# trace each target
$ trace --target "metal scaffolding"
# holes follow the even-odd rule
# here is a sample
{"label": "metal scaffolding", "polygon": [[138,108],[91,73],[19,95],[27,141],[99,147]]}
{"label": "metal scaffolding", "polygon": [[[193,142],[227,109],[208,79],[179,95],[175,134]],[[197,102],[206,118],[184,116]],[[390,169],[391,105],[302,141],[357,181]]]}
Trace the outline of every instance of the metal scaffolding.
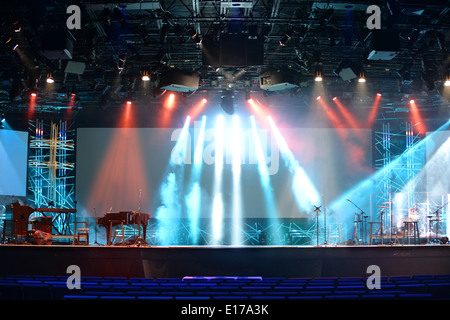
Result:
{"label": "metal scaffolding", "polygon": [[[68,128],[67,122],[59,120],[59,124],[51,122],[49,125],[44,124],[44,120],[29,121],[30,138],[28,168],[28,179],[29,203],[36,208],[49,207],[65,209],[75,209],[75,183],[74,172],[75,166],[74,161],[74,131]],[[53,224],[59,234],[70,234],[70,230],[67,226],[68,217],[63,213],[55,219]]]}
{"label": "metal scaffolding", "polygon": [[375,132],[375,148],[377,157],[375,162],[376,168],[380,173],[380,178],[377,182],[377,190],[375,190],[375,203],[377,210],[377,216],[372,216],[372,221],[382,221],[384,235],[392,239],[406,217],[411,214],[411,210],[418,207],[420,204],[428,202],[426,193],[423,192],[424,176],[418,174],[424,166],[426,154],[424,147],[419,145],[422,137],[418,134],[414,134],[414,124],[407,122],[396,132],[392,132],[390,123],[383,123],[382,130]]}

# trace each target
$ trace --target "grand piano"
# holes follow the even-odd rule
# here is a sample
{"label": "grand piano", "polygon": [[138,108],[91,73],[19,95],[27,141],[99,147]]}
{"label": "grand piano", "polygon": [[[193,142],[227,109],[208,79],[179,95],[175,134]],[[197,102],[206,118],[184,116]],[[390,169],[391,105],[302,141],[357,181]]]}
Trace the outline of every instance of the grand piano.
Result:
{"label": "grand piano", "polygon": [[105,227],[107,237],[108,245],[110,244],[111,234],[111,228],[115,226],[119,225],[123,222],[124,225],[135,225],[139,227],[142,226],[143,236],[144,242],[146,238],[146,233],[149,217],[150,219],[150,214],[146,213],[142,213],[134,211],[122,211],[117,213],[106,213],[104,217],[98,219],[97,222],[98,225]]}

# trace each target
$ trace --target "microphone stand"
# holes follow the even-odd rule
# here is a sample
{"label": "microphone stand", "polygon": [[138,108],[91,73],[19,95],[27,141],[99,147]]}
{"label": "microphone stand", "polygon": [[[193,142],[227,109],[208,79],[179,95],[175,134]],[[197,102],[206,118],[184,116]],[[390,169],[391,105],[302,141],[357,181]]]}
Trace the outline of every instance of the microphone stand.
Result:
{"label": "microphone stand", "polygon": [[316,212],[316,238],[317,238],[316,242],[316,246],[319,246],[319,219],[320,205],[319,207],[315,206],[313,207],[315,207],[314,211]]}
{"label": "microphone stand", "polygon": [[[436,241],[438,241],[439,237],[440,225],[439,227],[440,222],[439,215],[440,210],[445,207],[448,203],[447,201],[447,203],[443,205],[440,207],[438,207],[436,211],[431,214],[434,215],[435,213],[436,217],[435,222],[436,222],[435,237]],[[431,226],[430,228],[430,233],[431,231]]]}
{"label": "microphone stand", "polygon": [[138,233],[138,237],[135,242],[136,245],[139,246],[146,243],[145,241],[146,240],[141,238],[141,199],[142,189],[139,189],[139,198],[138,213],[138,217],[139,221],[138,226],[139,230]]}
{"label": "microphone stand", "polygon": [[96,209],[94,206],[93,209],[95,213],[95,222],[94,226],[95,230],[95,243],[94,241],[93,245],[100,245],[97,241],[97,215]]}
{"label": "microphone stand", "polygon": [[[360,210],[361,213],[360,213],[362,217],[364,216],[365,212],[354,203],[349,199],[345,199],[354,205],[358,210]],[[358,220],[354,221],[357,223],[360,221]],[[358,242],[359,242],[358,238],[357,241]],[[355,236],[357,236],[356,233]]]}
{"label": "microphone stand", "polygon": [[325,203],[323,199],[323,194],[322,197],[322,201],[324,208],[324,245],[327,245],[327,230],[326,221],[327,223],[326,214],[326,208]]}

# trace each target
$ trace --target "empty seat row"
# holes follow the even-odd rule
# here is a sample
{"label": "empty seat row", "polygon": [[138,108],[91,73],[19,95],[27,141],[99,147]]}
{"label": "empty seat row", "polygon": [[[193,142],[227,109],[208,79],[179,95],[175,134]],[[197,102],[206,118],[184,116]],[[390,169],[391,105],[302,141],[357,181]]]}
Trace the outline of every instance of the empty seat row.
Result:
{"label": "empty seat row", "polygon": [[363,278],[257,278],[253,279],[243,278],[204,278],[200,277],[151,279],[138,278],[82,277],[81,282],[81,289],[68,289],[66,283],[67,277],[29,276],[10,276],[0,277],[0,299],[25,300],[96,299],[232,299],[450,299],[450,276],[437,276],[421,275],[410,277],[384,277],[381,282],[381,288],[369,290]]}

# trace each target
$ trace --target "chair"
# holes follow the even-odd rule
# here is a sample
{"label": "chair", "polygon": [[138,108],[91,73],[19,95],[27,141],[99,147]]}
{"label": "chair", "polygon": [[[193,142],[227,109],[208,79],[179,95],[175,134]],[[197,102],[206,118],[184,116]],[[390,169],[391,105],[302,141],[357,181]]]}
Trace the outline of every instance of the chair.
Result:
{"label": "chair", "polygon": [[[82,244],[89,245],[89,228],[87,228],[87,221],[75,221],[74,224],[74,229],[72,245],[78,244]],[[82,225],[85,227],[81,228],[77,228],[78,225]]]}
{"label": "chair", "polygon": [[405,244],[405,235],[408,240],[408,244],[410,244],[409,230],[411,227],[412,225],[413,232],[414,244],[420,244],[420,238],[418,226],[418,222],[416,221],[404,221],[405,229],[405,231],[403,235],[403,244]]}
{"label": "chair", "polygon": [[[370,227],[369,234],[369,244],[374,244],[372,243],[373,241],[373,233],[375,226],[373,225],[380,225],[380,230],[381,228],[381,222],[377,222],[373,221],[374,222],[369,222]],[[383,242],[383,240],[380,236],[381,242],[382,244]]]}
{"label": "chair", "polygon": [[[124,237],[124,221],[122,220],[110,220],[110,233],[108,241],[108,245],[114,244],[116,244],[112,242],[117,239],[115,238],[120,238],[122,239],[121,244],[122,246],[125,242]],[[120,226],[120,230],[114,229],[113,230],[113,226]],[[120,233],[117,232],[120,231]]]}
{"label": "chair", "polygon": [[331,239],[336,239],[338,240],[337,243],[341,243],[341,225],[339,224],[333,224],[329,226],[328,240],[328,244],[331,244]]}

